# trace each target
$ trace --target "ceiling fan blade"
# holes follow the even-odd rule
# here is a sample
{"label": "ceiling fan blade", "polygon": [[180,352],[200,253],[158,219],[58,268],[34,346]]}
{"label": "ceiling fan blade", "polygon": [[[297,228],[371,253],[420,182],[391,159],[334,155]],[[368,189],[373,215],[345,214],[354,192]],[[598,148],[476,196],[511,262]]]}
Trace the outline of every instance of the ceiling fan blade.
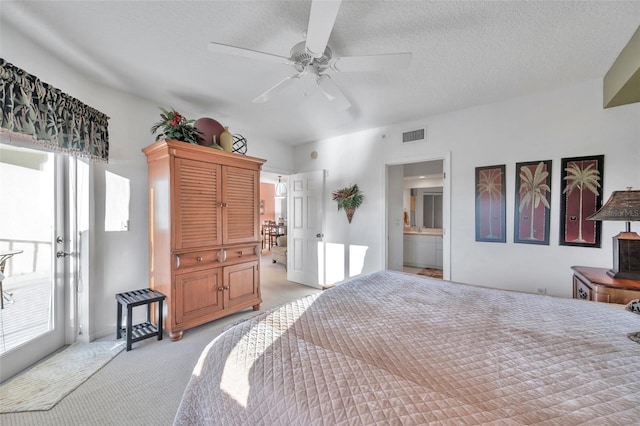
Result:
{"label": "ceiling fan blade", "polygon": [[252,101],[254,103],[263,103],[269,100],[274,94],[279,92],[283,90],[297,80],[298,80],[303,73],[301,73],[288,77],[278,83],[263,93]]}
{"label": "ceiling fan blade", "polygon": [[322,75],[317,79],[317,83],[320,87],[329,101],[331,101],[337,108],[345,110],[350,108],[352,106],[343,93],[333,80],[327,75]]}
{"label": "ceiling fan blade", "polygon": [[331,70],[343,72],[372,71],[392,71],[400,69],[408,68],[411,62],[412,57],[412,53],[397,53],[395,54],[387,54],[363,56],[342,57],[332,58],[329,64]]}
{"label": "ceiling fan blade", "polygon": [[254,59],[270,61],[274,63],[291,64],[291,62],[289,58],[264,52],[232,46],[214,42],[210,42],[208,46],[208,50],[215,53],[238,56]]}
{"label": "ceiling fan blade", "polygon": [[341,0],[313,0],[311,6],[306,41],[306,49],[313,57],[321,57],[325,50],[336,19],[337,14],[341,4]]}

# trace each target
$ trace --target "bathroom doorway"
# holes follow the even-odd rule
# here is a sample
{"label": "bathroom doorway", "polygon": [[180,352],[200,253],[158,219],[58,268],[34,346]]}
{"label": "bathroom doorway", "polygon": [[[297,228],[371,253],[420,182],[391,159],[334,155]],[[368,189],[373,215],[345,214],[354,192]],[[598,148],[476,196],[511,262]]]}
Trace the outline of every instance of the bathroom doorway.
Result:
{"label": "bathroom doorway", "polygon": [[389,163],[385,165],[386,183],[386,267],[393,270],[419,272],[425,269],[441,270],[441,276],[447,280],[450,275],[450,247],[449,224],[450,213],[449,154],[422,158],[409,162]]}

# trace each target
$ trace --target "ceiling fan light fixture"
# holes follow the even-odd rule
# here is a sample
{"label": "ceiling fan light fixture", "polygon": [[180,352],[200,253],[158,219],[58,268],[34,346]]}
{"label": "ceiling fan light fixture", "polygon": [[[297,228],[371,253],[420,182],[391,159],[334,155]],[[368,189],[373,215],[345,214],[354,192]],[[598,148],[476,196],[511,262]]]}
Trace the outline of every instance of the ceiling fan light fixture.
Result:
{"label": "ceiling fan light fixture", "polygon": [[359,56],[335,57],[328,45],[342,0],[311,0],[311,4],[307,29],[304,36],[306,41],[296,43],[291,49],[289,58],[274,54],[215,42],[211,42],[208,48],[213,53],[238,56],[291,66],[296,70],[297,74],[281,81],[253,100],[253,103],[263,103],[269,101],[276,93],[280,92],[296,81],[307,80],[300,77],[309,76],[315,76],[317,85],[322,88],[325,95],[336,109],[346,110],[350,108],[351,104],[340,88],[331,79],[326,73],[330,72],[393,71],[406,68],[410,65],[412,56],[410,52]]}

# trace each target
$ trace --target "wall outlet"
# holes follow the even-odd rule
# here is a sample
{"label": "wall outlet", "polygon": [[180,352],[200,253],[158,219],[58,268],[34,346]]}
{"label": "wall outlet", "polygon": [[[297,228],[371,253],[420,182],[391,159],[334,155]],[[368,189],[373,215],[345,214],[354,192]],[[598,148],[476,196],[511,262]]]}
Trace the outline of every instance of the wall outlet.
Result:
{"label": "wall outlet", "polygon": [[537,288],[537,293],[540,294],[547,294],[547,289],[545,288]]}

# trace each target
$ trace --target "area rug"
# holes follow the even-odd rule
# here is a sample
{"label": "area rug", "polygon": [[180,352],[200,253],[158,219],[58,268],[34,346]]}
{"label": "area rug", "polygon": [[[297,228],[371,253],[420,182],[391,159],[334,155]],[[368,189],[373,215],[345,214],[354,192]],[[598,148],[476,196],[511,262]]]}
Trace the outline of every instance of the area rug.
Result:
{"label": "area rug", "polygon": [[42,411],[50,409],[89,378],[123,350],[125,341],[120,342],[108,342],[76,343],[39,363],[0,386],[0,413],[10,413],[32,411]]}
{"label": "area rug", "polygon": [[443,277],[443,272],[441,269],[429,268],[425,268],[418,272],[418,276],[419,275],[427,276],[433,278],[442,279]]}

